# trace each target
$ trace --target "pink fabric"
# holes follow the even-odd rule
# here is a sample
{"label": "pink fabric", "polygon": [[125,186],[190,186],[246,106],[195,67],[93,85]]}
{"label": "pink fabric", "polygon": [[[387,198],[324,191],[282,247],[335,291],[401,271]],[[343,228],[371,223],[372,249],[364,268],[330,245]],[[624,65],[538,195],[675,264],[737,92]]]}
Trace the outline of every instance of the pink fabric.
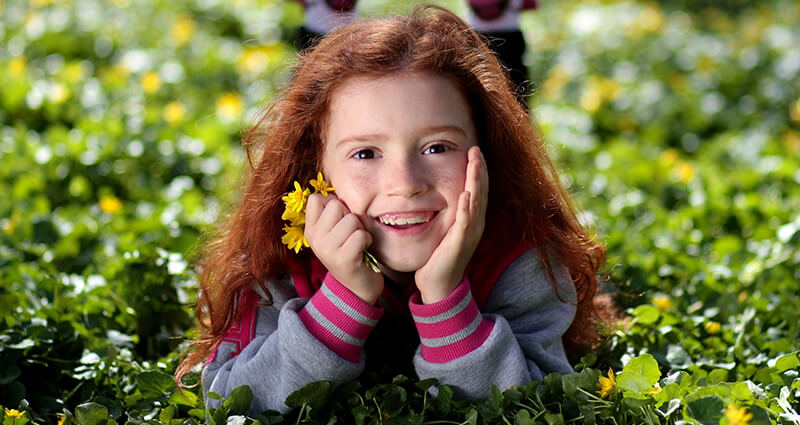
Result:
{"label": "pink fabric", "polygon": [[494,322],[484,319],[478,329],[466,338],[453,344],[440,347],[429,347],[422,344],[421,353],[424,359],[433,363],[445,363],[459,358],[470,353],[482,345],[489,336],[494,326]]}
{"label": "pink fabric", "polygon": [[[237,300],[233,311],[237,311],[241,308],[240,313],[231,327],[220,342],[220,344],[224,342],[234,344],[235,348],[232,352],[230,358],[237,356],[254,338],[255,334],[255,327],[258,307],[257,304],[259,297],[257,293],[249,288],[244,288]],[[215,360],[219,343],[207,360],[205,364],[211,363]]]}
{"label": "pink fabric", "polygon": [[[358,362],[363,346],[363,342],[373,330],[374,326],[361,322],[339,306],[326,296],[323,290],[318,290],[311,298],[308,303],[328,321],[328,327],[332,326],[349,336],[363,341],[359,343],[349,342],[336,335],[332,330],[316,319],[309,310],[308,304],[297,314],[312,335],[342,358],[352,362]],[[380,319],[383,313],[383,308],[369,305],[354,294],[328,273],[324,280],[324,286],[349,307],[370,319],[376,321]]]}
{"label": "pink fabric", "polygon": [[[421,298],[418,292],[409,300],[409,309],[415,317],[415,323],[422,342],[421,352],[424,359],[431,362],[444,363],[458,358],[471,352],[483,344],[493,329],[494,323],[482,317],[475,300],[471,298],[470,284],[466,276],[457,288],[446,298],[436,303],[426,305],[421,303]],[[452,336],[466,329],[477,319],[481,321],[476,329],[462,339],[440,346],[433,346],[426,343],[426,339],[437,339]],[[457,311],[458,305],[468,297],[469,301],[462,311]],[[441,320],[435,320],[437,315],[445,315]]]}

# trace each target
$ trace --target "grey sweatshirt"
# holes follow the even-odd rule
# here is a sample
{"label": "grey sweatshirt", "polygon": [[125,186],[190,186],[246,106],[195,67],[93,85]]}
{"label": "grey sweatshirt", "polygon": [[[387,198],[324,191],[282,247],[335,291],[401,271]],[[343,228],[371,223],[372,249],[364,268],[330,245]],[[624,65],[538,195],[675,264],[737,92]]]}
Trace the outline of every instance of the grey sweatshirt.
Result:
{"label": "grey sweatshirt", "polygon": [[[416,306],[412,297],[410,308],[421,338],[413,342],[418,346],[411,362],[419,379],[435,378],[442,384],[451,385],[460,398],[482,398],[488,396],[493,383],[502,390],[542,378],[550,372],[568,373],[573,371],[563,349],[562,337],[573,321],[577,296],[567,269],[555,261],[551,261],[559,292],[554,290],[547,272],[536,253],[530,249],[513,261],[500,276],[481,311],[474,304],[467,284],[463,284],[439,306]],[[255,412],[272,409],[284,412],[289,410],[284,401],[289,394],[311,382],[324,380],[339,384],[356,379],[364,370],[367,358],[371,355],[370,344],[361,352],[365,337],[378,320],[403,320],[401,314],[386,318],[353,300],[354,295],[339,284],[327,281],[311,299],[298,298],[291,279],[267,282],[267,286],[274,299],[274,304],[253,309],[250,326],[255,328],[251,339],[238,337],[239,327],[246,328],[248,323],[239,323],[219,345],[203,369],[202,382],[204,393],[213,392],[226,396],[236,387],[247,384],[255,394],[250,409]],[[318,313],[329,305],[341,307],[348,314],[341,320],[328,321]],[[472,308],[480,318],[465,317],[463,327],[452,322],[460,320],[454,316],[468,316]],[[219,401],[206,397],[207,407],[218,407]],[[351,326],[341,325],[351,317]]]}

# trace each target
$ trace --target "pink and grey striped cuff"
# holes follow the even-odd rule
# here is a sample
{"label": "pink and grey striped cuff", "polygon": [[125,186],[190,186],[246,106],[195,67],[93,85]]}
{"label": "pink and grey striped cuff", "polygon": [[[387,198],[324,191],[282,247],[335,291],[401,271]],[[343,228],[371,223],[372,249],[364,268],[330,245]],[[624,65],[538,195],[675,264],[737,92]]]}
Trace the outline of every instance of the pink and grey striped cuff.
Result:
{"label": "pink and grey striped cuff", "polygon": [[483,344],[493,329],[494,322],[484,318],[472,296],[468,280],[465,276],[461,283],[449,296],[438,302],[426,305],[421,303],[421,298],[418,292],[413,295],[409,301],[409,307],[421,339],[422,355],[425,360],[435,363],[444,363],[458,358],[471,352]]}
{"label": "pink and grey striped cuff", "polygon": [[311,298],[304,308],[297,313],[299,317],[309,331],[314,336],[327,347],[343,358],[354,363],[358,362],[361,351],[369,335],[383,314],[383,308],[370,305],[358,297],[328,273],[325,278],[322,286]]}

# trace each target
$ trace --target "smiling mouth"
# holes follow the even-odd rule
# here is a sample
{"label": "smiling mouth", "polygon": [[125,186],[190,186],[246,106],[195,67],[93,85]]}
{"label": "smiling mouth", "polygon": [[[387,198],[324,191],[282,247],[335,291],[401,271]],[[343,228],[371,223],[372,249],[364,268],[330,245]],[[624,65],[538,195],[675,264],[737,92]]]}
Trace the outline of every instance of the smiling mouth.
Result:
{"label": "smiling mouth", "polygon": [[434,212],[425,212],[423,213],[394,213],[384,214],[377,217],[378,221],[383,224],[395,228],[407,228],[412,226],[426,223],[431,220],[434,215]]}

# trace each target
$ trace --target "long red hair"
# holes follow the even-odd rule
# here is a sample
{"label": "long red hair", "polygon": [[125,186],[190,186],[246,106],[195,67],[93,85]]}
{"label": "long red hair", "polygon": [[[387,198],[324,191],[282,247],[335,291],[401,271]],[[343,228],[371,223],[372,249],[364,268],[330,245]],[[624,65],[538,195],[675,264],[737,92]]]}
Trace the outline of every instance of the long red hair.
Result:
{"label": "long red hair", "polygon": [[568,350],[592,343],[596,338],[593,323],[597,315],[592,302],[596,291],[598,270],[606,252],[586,231],[577,219],[575,210],[525,111],[514,97],[511,84],[497,59],[478,35],[455,14],[436,6],[417,6],[408,16],[365,20],[341,27],[327,35],[311,50],[301,54],[287,89],[243,137],[251,167],[237,208],[206,247],[201,257],[200,291],[197,312],[202,332],[175,373],[178,380],[211,353],[238,315],[235,300],[243,287],[258,283],[268,293],[264,281],[287,275],[286,257],[290,250],[281,244],[283,203],[280,198],[290,190],[294,181],[306,182],[313,178],[320,165],[321,138],[332,93],[342,82],[355,75],[384,75],[402,72],[429,72],[450,77],[461,87],[471,107],[481,149],[488,165],[490,185],[485,234],[508,233],[509,222],[521,242],[533,245],[548,268],[551,254],[568,268],[578,294],[577,315],[563,340]]}

